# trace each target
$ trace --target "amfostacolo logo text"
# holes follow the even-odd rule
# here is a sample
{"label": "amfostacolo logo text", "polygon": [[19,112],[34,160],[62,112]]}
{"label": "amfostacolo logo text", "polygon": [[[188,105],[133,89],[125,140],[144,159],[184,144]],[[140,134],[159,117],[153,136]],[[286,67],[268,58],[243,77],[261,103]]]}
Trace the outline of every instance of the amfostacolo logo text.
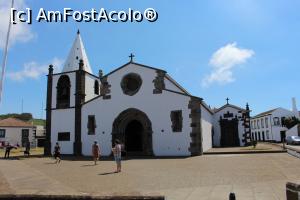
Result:
{"label": "amfostacolo logo text", "polygon": [[114,11],[109,11],[104,8],[98,9],[99,10],[92,8],[91,10],[79,11],[75,11],[71,8],[64,8],[63,11],[47,11],[43,8],[40,8],[35,14],[32,9],[28,8],[24,10],[18,10],[14,8],[11,8],[11,22],[14,24],[21,23],[25,23],[32,24],[33,20],[35,20],[38,22],[67,22],[71,21],[80,22],[140,22],[144,21],[153,22],[157,21],[158,17],[158,14],[154,8],[148,8],[142,11],[134,10],[129,7],[128,10]]}

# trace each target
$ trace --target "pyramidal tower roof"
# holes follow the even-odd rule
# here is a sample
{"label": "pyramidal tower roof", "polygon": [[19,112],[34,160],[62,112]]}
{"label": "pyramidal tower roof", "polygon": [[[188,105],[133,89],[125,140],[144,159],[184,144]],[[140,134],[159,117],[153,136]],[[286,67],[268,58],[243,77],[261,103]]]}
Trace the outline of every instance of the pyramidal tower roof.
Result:
{"label": "pyramidal tower roof", "polygon": [[65,72],[77,70],[79,69],[79,63],[80,59],[82,59],[84,63],[84,70],[87,72],[92,73],[92,72],[87,55],[81,38],[79,30],[78,31],[75,40],[70,51],[67,59],[64,65],[62,72]]}

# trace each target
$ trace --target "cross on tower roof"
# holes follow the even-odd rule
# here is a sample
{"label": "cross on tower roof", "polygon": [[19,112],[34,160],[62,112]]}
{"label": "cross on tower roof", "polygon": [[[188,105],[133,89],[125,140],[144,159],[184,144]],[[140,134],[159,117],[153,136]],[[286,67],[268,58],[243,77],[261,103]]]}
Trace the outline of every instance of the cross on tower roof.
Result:
{"label": "cross on tower roof", "polygon": [[135,57],[134,54],[131,53],[129,57],[130,57],[130,62],[133,62],[133,57]]}
{"label": "cross on tower roof", "polygon": [[227,103],[228,104],[229,104],[229,100],[231,100],[227,97],[226,99]]}

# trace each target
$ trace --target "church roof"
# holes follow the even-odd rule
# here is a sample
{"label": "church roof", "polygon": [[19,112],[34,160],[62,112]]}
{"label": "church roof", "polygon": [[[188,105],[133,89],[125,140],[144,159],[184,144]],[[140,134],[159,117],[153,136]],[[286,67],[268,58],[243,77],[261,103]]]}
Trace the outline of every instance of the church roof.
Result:
{"label": "church roof", "polygon": [[64,65],[62,72],[74,71],[79,69],[79,63],[80,59],[82,59],[84,64],[84,70],[89,73],[93,73],[92,72],[89,62],[80,34],[79,29],[78,31],[75,40],[70,51],[67,59]]}
{"label": "church roof", "polygon": [[276,109],[273,109],[260,113],[253,117],[254,118],[255,118],[267,115],[271,114],[272,112],[278,109],[279,108],[274,108]]}
{"label": "church roof", "polygon": [[140,67],[151,69],[157,71],[161,71],[166,73],[165,77],[178,88],[185,94],[190,95],[188,96],[192,96],[191,94],[178,83],[169,75],[168,75],[166,71],[159,68],[152,67],[147,65],[142,64],[131,61],[125,64],[120,67],[119,67],[105,75],[105,77],[106,77],[120,70],[121,69],[122,69],[130,64],[132,64],[136,65]]}
{"label": "church roof", "polygon": [[241,111],[245,111],[246,110],[242,108],[231,104],[225,104],[225,105],[217,109],[212,110],[215,112],[213,113],[216,113],[222,110],[227,107],[231,107]]}
{"label": "church roof", "polygon": [[134,64],[138,66],[154,70],[161,71],[165,72],[166,74],[166,71],[158,68],[153,67],[138,63],[131,61],[129,62],[128,62],[125,64],[119,67],[105,75],[104,76],[106,77],[124,68],[130,64]]}
{"label": "church roof", "polygon": [[21,120],[14,118],[5,118],[7,119],[0,120],[0,127],[33,127],[33,125],[31,123],[25,122]]}

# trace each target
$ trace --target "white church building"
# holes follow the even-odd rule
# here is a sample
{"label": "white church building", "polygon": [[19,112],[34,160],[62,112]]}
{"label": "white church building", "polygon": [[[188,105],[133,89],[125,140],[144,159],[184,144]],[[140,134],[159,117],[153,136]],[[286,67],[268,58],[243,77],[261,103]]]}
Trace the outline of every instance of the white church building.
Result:
{"label": "white church building", "polygon": [[[46,130],[45,155],[50,155],[53,151],[56,142],[60,143],[62,154],[85,155],[91,155],[91,147],[95,140],[99,143],[102,155],[107,156],[111,155],[111,148],[115,140],[119,139],[124,145],[126,152],[130,155],[171,156],[189,156],[200,155],[212,147],[221,145],[218,139],[212,140],[215,133],[217,138],[221,138],[219,130],[214,133],[214,126],[218,126],[212,109],[204,103],[202,99],[191,95],[168,75],[166,71],[134,62],[132,54],[129,62],[105,75],[99,70],[98,75],[94,75],[91,69],[79,31],[61,73],[53,73],[53,66],[49,65],[49,70],[47,87]],[[223,129],[229,131],[233,140],[239,139],[239,143],[225,143],[225,145],[245,145],[248,138],[242,129],[243,134],[236,133],[236,125],[241,129],[240,125],[233,122],[232,126],[224,126]],[[248,115],[246,110],[238,109],[239,114],[232,114],[230,109],[230,118],[222,117],[228,121],[240,120]],[[224,108],[216,112],[220,120],[222,112],[228,111]],[[223,130],[223,141],[225,136]]]}

